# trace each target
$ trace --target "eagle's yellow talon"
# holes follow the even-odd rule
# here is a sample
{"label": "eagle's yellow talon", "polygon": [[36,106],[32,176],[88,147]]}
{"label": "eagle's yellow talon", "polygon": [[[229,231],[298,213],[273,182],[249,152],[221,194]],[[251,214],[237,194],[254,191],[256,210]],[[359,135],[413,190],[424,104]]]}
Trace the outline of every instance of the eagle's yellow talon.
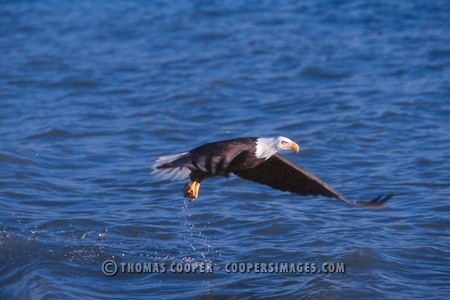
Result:
{"label": "eagle's yellow talon", "polygon": [[196,181],[193,181],[185,185],[183,192],[184,193],[184,197],[189,199],[191,202],[195,200],[198,196],[199,191],[200,183]]}

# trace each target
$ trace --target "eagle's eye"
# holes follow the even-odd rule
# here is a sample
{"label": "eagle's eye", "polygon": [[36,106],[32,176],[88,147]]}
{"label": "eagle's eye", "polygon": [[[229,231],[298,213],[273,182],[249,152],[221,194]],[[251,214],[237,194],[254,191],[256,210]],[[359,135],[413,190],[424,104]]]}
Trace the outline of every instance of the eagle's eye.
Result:
{"label": "eagle's eye", "polygon": [[286,145],[288,143],[285,141],[281,141],[282,146],[283,145]]}

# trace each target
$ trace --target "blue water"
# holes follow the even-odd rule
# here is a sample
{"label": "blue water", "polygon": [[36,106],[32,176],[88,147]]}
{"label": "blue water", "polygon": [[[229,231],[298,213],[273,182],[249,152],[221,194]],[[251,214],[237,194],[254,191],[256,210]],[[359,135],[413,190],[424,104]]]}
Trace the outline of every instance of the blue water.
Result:
{"label": "blue water", "polygon": [[[211,298],[218,295],[239,298],[346,299],[386,298],[448,299],[450,276],[450,5],[448,1],[319,1],[226,1],[4,1],[0,5],[0,299],[140,299]],[[383,192],[397,195],[381,210],[356,209],[334,199],[306,197],[285,193],[234,177],[204,180],[197,201],[187,204],[180,193],[185,182],[159,182],[149,174],[150,166],[158,156],[183,152],[209,141],[246,136],[274,136],[285,135],[300,144],[301,154],[284,153],[290,159],[317,175],[351,200],[368,200]],[[345,273],[227,273],[226,263],[345,263]],[[201,263],[213,265],[213,273],[120,273],[108,277],[101,272],[102,262],[109,259],[119,263]]]}

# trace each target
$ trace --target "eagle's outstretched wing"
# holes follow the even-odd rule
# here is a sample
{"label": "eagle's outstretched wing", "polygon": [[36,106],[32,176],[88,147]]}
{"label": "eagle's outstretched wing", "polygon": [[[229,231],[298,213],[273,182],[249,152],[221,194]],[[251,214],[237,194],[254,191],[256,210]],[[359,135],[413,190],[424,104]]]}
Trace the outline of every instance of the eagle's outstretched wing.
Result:
{"label": "eagle's outstretched wing", "polygon": [[314,175],[305,170],[279,154],[275,154],[265,161],[254,168],[235,171],[233,173],[243,178],[259,183],[267,185],[275,189],[286,191],[303,195],[320,195],[335,198],[343,201],[352,206],[375,208],[381,206],[390,199],[394,195],[389,195],[385,196],[381,195],[369,202],[350,201]]}

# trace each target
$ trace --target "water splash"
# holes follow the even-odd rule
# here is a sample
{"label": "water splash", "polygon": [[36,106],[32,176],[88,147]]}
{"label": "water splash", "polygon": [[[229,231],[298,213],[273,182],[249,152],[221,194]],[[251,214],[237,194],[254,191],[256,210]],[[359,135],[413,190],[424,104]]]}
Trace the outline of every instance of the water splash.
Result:
{"label": "water splash", "polygon": [[[212,259],[215,254],[220,252],[215,249],[214,245],[215,243],[210,241],[207,236],[203,233],[201,228],[195,225],[192,219],[192,215],[189,209],[188,200],[185,199],[181,205],[181,209],[179,213],[179,218],[185,231],[183,234],[184,243],[188,249],[179,251],[181,256],[182,256],[182,260],[186,262],[199,262],[212,263]],[[204,225],[203,228],[207,228]]]}

